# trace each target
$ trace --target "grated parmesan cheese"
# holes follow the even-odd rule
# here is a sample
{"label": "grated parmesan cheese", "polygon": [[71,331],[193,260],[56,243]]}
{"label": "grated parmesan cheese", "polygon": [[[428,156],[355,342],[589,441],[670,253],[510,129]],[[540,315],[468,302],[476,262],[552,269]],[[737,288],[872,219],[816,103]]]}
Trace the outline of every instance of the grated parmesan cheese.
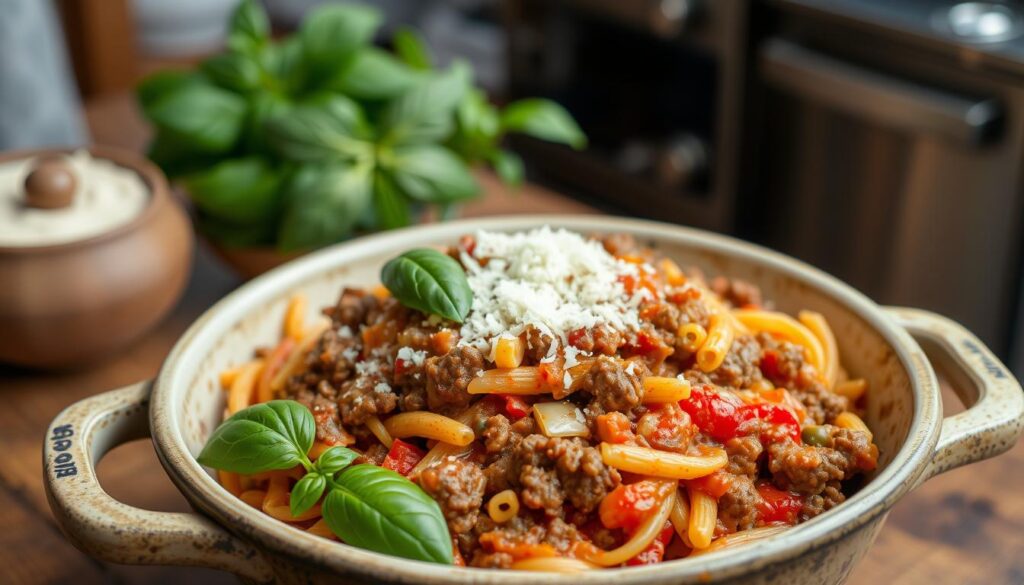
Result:
{"label": "grated parmesan cheese", "polygon": [[338,336],[342,338],[349,338],[353,337],[353,332],[351,328],[346,325],[342,325],[337,331]]}
{"label": "grated parmesan cheese", "polygon": [[518,335],[531,326],[553,339],[548,359],[553,360],[560,345],[568,363],[575,365],[579,351],[568,345],[567,335],[574,330],[602,325],[624,332],[639,329],[638,307],[651,293],[642,287],[633,295],[627,294],[620,279],[623,275],[638,275],[638,266],[618,259],[607,252],[600,243],[563,229],[553,230],[546,226],[535,230],[508,234],[483,231],[476,232],[473,256],[462,251],[461,257],[473,295],[473,306],[460,331],[460,344],[474,346],[482,352],[489,352],[494,339],[504,334]]}
{"label": "grated parmesan cheese", "polygon": [[398,351],[397,358],[407,362],[409,362],[416,366],[419,366],[423,364],[427,356],[427,352],[420,350],[416,350],[410,347],[401,347]]}
{"label": "grated parmesan cheese", "polygon": [[393,392],[391,386],[385,382],[378,382],[374,387],[374,391],[381,394]]}

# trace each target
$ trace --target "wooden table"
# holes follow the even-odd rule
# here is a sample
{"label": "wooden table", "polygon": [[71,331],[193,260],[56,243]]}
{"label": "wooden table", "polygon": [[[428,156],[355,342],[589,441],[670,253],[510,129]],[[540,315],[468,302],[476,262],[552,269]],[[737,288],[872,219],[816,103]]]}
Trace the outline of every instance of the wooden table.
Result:
{"label": "wooden table", "polygon": [[[106,583],[155,585],[187,582],[193,585],[235,583],[231,576],[206,569],[117,566],[89,559],[65,541],[51,516],[42,490],[40,449],[47,424],[64,406],[90,395],[153,376],[176,339],[199,314],[241,282],[201,247],[197,252],[194,272],[186,293],[174,312],[150,334],[111,360],[80,372],[43,373],[0,366],[0,394],[5,408],[0,409],[0,463],[0,584],[72,583],[83,585]],[[989,585],[1024,584],[1024,450],[1024,443],[1003,457],[949,473],[924,485],[897,505],[876,544],[848,582],[855,585],[907,584],[913,585],[968,584]],[[116,449],[99,465],[99,475],[107,492],[129,504],[156,510],[185,511],[188,505],[163,474],[149,442],[141,441]],[[511,196],[490,177],[483,176],[488,195],[465,210],[468,215],[533,212],[588,213],[594,209],[532,185]],[[123,95],[91,103],[87,113],[95,142],[141,149],[148,135],[130,99]]]}

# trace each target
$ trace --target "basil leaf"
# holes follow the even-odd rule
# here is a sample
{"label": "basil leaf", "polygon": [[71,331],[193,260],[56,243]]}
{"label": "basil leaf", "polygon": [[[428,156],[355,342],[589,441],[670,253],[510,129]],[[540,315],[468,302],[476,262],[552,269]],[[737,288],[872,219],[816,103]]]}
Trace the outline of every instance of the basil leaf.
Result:
{"label": "basil leaf", "polygon": [[308,461],[306,454],[312,446],[315,435],[315,421],[310,411],[297,402],[288,400],[274,400],[241,410],[220,425],[213,433],[198,458],[199,462],[207,466],[222,470],[248,474],[277,469],[287,469]]}
{"label": "basil leaf", "polygon": [[289,505],[291,517],[296,517],[307,511],[319,500],[325,489],[327,484],[326,478],[321,473],[311,472],[301,478],[293,487],[291,491]]}
{"label": "basil leaf", "polygon": [[220,155],[198,152],[191,148],[183,141],[167,132],[158,129],[147,150],[147,157],[154,161],[171,179],[176,179],[188,174],[206,169],[218,162]]}
{"label": "basil leaf", "polygon": [[414,69],[423,70],[428,70],[432,69],[432,58],[424,42],[414,30],[403,27],[397,30],[392,39],[393,48],[397,56],[405,63]]}
{"label": "basil leaf", "polygon": [[495,144],[502,131],[499,116],[497,110],[487,99],[483,92],[475,89],[470,89],[460,102],[456,111],[457,131],[452,141],[455,148],[464,158],[470,161],[479,160],[495,148]]}
{"label": "basil leaf", "polygon": [[284,97],[275,93],[259,91],[248,94],[248,113],[243,134],[243,146],[249,152],[270,153],[274,152],[267,134],[267,127],[269,120],[284,116],[292,107],[291,103]]}
{"label": "basil leaf", "polygon": [[168,94],[190,85],[201,84],[205,83],[202,77],[191,71],[175,70],[163,70],[150,75],[141,81],[136,89],[136,96],[145,115],[151,119],[151,109],[161,98]]}
{"label": "basil leaf", "polygon": [[429,76],[405,93],[388,103],[383,114],[384,136],[389,143],[394,144],[430,143],[444,139],[451,134],[453,127],[453,112],[469,85],[470,75],[468,67],[461,63],[456,63],[446,72]]}
{"label": "basil leaf", "polygon": [[359,99],[375,100],[392,98],[408,90],[419,80],[421,74],[394,58],[391,54],[376,48],[369,47],[361,49],[351,56],[335,79],[328,84],[329,88]]}
{"label": "basil leaf", "polygon": [[502,114],[502,127],[507,131],[520,132],[540,139],[569,145],[576,149],[582,149],[587,143],[586,137],[570,114],[561,105],[549,100],[532,98],[514,102],[508,105]]}
{"label": "basil leaf", "polygon": [[261,77],[261,72],[258,64],[250,56],[234,51],[228,51],[211,57],[202,62],[200,69],[207,77],[220,87],[238,92],[246,92],[256,89],[259,85]]}
{"label": "basil leaf", "polygon": [[376,552],[422,561],[449,564],[453,562],[452,544],[444,517],[437,503],[418,486],[396,472],[372,465],[363,464],[347,468],[336,478],[322,506],[323,516],[331,530],[347,544]]}
{"label": "basil leaf", "polygon": [[477,195],[479,186],[464,162],[447,148],[436,145],[403,146],[394,151],[392,165],[390,169],[397,184],[406,195],[413,199],[428,202],[447,202],[467,199]]}
{"label": "basil leaf", "polygon": [[246,111],[245,101],[239,96],[223,89],[205,84],[187,84],[163,96],[150,107],[148,114],[155,125],[196,149],[204,152],[221,153],[231,149],[240,135]]}
{"label": "basil leaf", "polygon": [[276,43],[268,43],[258,52],[258,61],[265,73],[262,80],[269,90],[284,95],[293,95],[303,87],[310,75],[308,65],[304,61],[302,44],[299,38],[293,36]]}
{"label": "basil leaf", "polygon": [[408,202],[402,195],[394,184],[393,179],[383,173],[377,173],[374,185],[374,206],[376,217],[376,224],[382,229],[393,229],[408,226],[411,222],[411,215]]}
{"label": "basil leaf", "polygon": [[438,251],[431,249],[416,249],[405,253],[387,262],[381,271],[381,279],[385,287],[404,305],[429,314],[436,314],[453,321],[461,323],[471,308],[472,302],[472,294],[465,272],[456,260]]}
{"label": "basil leaf", "polygon": [[506,150],[496,150],[488,157],[495,171],[502,181],[509,185],[518,186],[522,184],[524,173],[524,167],[522,159],[516,153]]}
{"label": "basil leaf", "polygon": [[243,0],[235,10],[230,19],[227,44],[231,49],[239,51],[253,51],[267,41],[269,37],[270,27],[266,13],[261,4],[255,0]]}
{"label": "basil leaf", "polygon": [[310,66],[315,78],[329,79],[338,66],[352,51],[369,43],[372,39],[382,20],[381,14],[371,7],[352,4],[324,4],[312,10],[304,20],[299,33],[306,62]]}
{"label": "basil leaf", "polygon": [[336,163],[328,166],[308,165],[300,169],[290,183],[287,196],[287,207],[278,238],[279,247],[284,250],[294,250],[320,247],[337,242],[351,235],[352,228],[370,204],[372,193],[372,169],[367,165],[357,165],[345,163]]}
{"label": "basil leaf", "polygon": [[326,475],[332,476],[337,472],[351,464],[359,455],[350,449],[340,446],[334,446],[323,452],[317,459],[315,463],[316,468],[321,472]]}
{"label": "basil leaf", "polygon": [[372,145],[366,141],[370,135],[370,128],[359,105],[350,99],[338,94],[296,108],[286,115],[274,117],[268,121],[267,129],[268,137],[276,146],[280,153],[287,158],[298,161],[322,162],[340,159],[344,160],[365,157],[372,153]]}
{"label": "basil leaf", "polygon": [[202,172],[188,176],[184,183],[191,198],[201,210],[213,216],[239,223],[254,223],[267,221],[279,213],[281,173],[276,170],[262,157],[251,156],[243,158],[226,160]]}

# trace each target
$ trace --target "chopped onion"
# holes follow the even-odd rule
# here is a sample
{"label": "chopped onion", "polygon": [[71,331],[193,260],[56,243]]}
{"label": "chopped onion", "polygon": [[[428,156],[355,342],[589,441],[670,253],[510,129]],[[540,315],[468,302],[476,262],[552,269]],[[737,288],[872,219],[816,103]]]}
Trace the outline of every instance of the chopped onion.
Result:
{"label": "chopped onion", "polygon": [[536,419],[544,435],[551,437],[564,437],[589,436],[589,430],[582,412],[573,404],[567,401],[537,403],[533,405],[533,411]]}

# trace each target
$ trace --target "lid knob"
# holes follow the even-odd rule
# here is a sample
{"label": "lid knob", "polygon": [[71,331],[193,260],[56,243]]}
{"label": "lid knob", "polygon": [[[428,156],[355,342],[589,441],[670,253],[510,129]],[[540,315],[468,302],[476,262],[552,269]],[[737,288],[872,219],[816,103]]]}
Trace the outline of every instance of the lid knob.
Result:
{"label": "lid knob", "polygon": [[43,209],[55,209],[69,206],[73,199],[77,185],[77,179],[70,165],[62,158],[46,158],[37,162],[32,170],[25,179],[25,201],[28,206]]}

